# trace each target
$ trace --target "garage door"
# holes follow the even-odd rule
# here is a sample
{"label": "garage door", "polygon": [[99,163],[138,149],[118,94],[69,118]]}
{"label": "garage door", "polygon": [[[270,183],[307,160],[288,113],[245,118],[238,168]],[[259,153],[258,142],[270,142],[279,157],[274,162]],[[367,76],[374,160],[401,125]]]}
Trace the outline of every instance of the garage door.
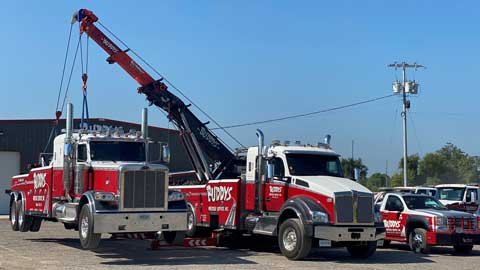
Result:
{"label": "garage door", "polygon": [[20,156],[19,152],[4,152],[0,151],[0,214],[8,214],[9,206],[9,197],[4,193],[5,189],[9,189],[11,182],[11,177],[20,173]]}

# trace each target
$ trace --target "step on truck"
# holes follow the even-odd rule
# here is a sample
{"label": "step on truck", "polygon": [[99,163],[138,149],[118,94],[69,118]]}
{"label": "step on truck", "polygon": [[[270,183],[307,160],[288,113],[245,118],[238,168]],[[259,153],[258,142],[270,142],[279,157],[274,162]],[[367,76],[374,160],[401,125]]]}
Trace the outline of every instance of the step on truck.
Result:
{"label": "step on truck", "polygon": [[195,181],[178,179],[169,189],[184,192],[188,203],[188,228],[187,235],[194,236],[200,231],[220,232],[226,237],[241,237],[246,234],[268,236],[278,239],[278,244],[283,254],[290,259],[301,259],[308,255],[312,247],[346,246],[352,256],[367,258],[375,252],[377,240],[384,237],[384,226],[374,213],[373,200],[373,193],[363,186],[354,181],[343,177],[339,156],[331,149],[328,138],[326,142],[315,146],[299,145],[281,145],[277,142],[265,147],[263,133],[257,130],[258,145],[242,151],[233,152],[218,138],[208,126],[209,122],[202,122],[179,97],[170,92],[163,78],[155,80],[129,55],[131,48],[121,48],[116,44],[95,25],[99,18],[91,11],[82,8],[73,15],[72,22],[80,22],[80,34],[86,34],[108,54],[107,60],[109,64],[117,64],[139,83],[138,93],[145,95],[150,104],[158,107],[167,113],[169,118],[177,127],[196,176]]}
{"label": "step on truck", "polygon": [[27,174],[14,176],[11,181],[9,218],[13,230],[23,232],[39,232],[43,220],[61,222],[66,229],[78,230],[81,246],[85,249],[93,249],[98,246],[103,233],[118,235],[134,233],[144,238],[154,238],[159,236],[160,231],[168,242],[179,241],[186,229],[187,211],[184,195],[168,189],[168,169],[166,165],[169,159],[168,145],[163,146],[162,164],[154,164],[146,161],[148,145],[146,115],[146,108],[143,113],[142,132],[102,129],[103,130],[73,130],[73,105],[68,103],[67,110],[66,132],[55,137],[53,143],[53,154],[41,154],[41,166],[30,170]]}
{"label": "step on truck", "polygon": [[388,246],[391,241],[395,241],[407,243],[414,252],[428,253],[431,246],[453,246],[455,251],[461,253],[468,253],[472,250],[474,245],[480,244],[480,227],[479,229],[480,218],[472,214],[458,211],[450,210],[434,197],[425,195],[400,193],[387,193],[384,198],[379,207],[382,219],[386,228],[386,236],[383,242],[383,246]]}

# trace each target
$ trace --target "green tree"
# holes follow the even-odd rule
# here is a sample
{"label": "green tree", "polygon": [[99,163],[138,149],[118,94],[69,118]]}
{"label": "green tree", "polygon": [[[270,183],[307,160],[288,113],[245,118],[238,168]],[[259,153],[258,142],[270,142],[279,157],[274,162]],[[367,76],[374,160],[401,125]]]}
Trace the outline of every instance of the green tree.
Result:
{"label": "green tree", "polygon": [[388,176],[382,173],[375,173],[368,177],[368,178],[365,185],[368,188],[373,191],[378,191],[379,188],[387,185],[388,177]]}
{"label": "green tree", "polygon": [[363,183],[366,182],[367,178],[368,168],[367,166],[363,164],[362,159],[342,158],[341,161],[344,177],[349,178],[353,178],[354,176],[354,169],[356,168],[360,169],[360,177],[359,182]]}

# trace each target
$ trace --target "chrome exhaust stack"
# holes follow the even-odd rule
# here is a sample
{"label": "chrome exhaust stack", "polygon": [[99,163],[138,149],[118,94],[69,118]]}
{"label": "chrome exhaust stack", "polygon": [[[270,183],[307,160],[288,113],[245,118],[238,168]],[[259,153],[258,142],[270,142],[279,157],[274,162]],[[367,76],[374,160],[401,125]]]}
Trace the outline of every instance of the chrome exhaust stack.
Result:
{"label": "chrome exhaust stack", "polygon": [[73,105],[70,103],[67,104],[66,127],[66,133],[64,146],[63,175],[63,186],[64,196],[67,200],[71,200],[70,196],[69,194],[73,177],[73,159],[74,155],[73,142]]}
{"label": "chrome exhaust stack", "polygon": [[257,168],[255,180],[255,199],[256,197],[255,205],[255,209],[259,212],[263,212],[263,185],[265,181],[265,157],[263,153],[264,147],[264,136],[263,132],[259,129],[257,129],[256,133],[258,140],[258,145],[257,164]]}
{"label": "chrome exhaust stack", "polygon": [[141,133],[145,143],[145,163],[148,163],[149,159],[149,151],[148,132],[148,109],[143,107],[142,114]]}

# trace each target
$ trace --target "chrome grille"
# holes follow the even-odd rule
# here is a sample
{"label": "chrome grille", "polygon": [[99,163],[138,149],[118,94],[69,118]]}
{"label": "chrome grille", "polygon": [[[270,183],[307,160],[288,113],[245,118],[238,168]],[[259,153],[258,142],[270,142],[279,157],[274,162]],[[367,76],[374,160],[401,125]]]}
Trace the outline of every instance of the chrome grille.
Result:
{"label": "chrome grille", "polygon": [[348,223],[352,224],[359,223],[373,223],[373,196],[367,193],[347,192],[343,192],[335,194],[335,208],[336,222],[341,223]]}
{"label": "chrome grille", "polygon": [[461,231],[475,231],[477,228],[477,226],[475,218],[449,218],[448,221],[449,226],[452,230]]}
{"label": "chrome grille", "polygon": [[165,208],[166,192],[167,183],[165,171],[147,170],[141,169],[143,170],[137,170],[125,171],[123,174],[123,189],[121,190],[122,196],[122,208],[128,210],[140,210]]}

